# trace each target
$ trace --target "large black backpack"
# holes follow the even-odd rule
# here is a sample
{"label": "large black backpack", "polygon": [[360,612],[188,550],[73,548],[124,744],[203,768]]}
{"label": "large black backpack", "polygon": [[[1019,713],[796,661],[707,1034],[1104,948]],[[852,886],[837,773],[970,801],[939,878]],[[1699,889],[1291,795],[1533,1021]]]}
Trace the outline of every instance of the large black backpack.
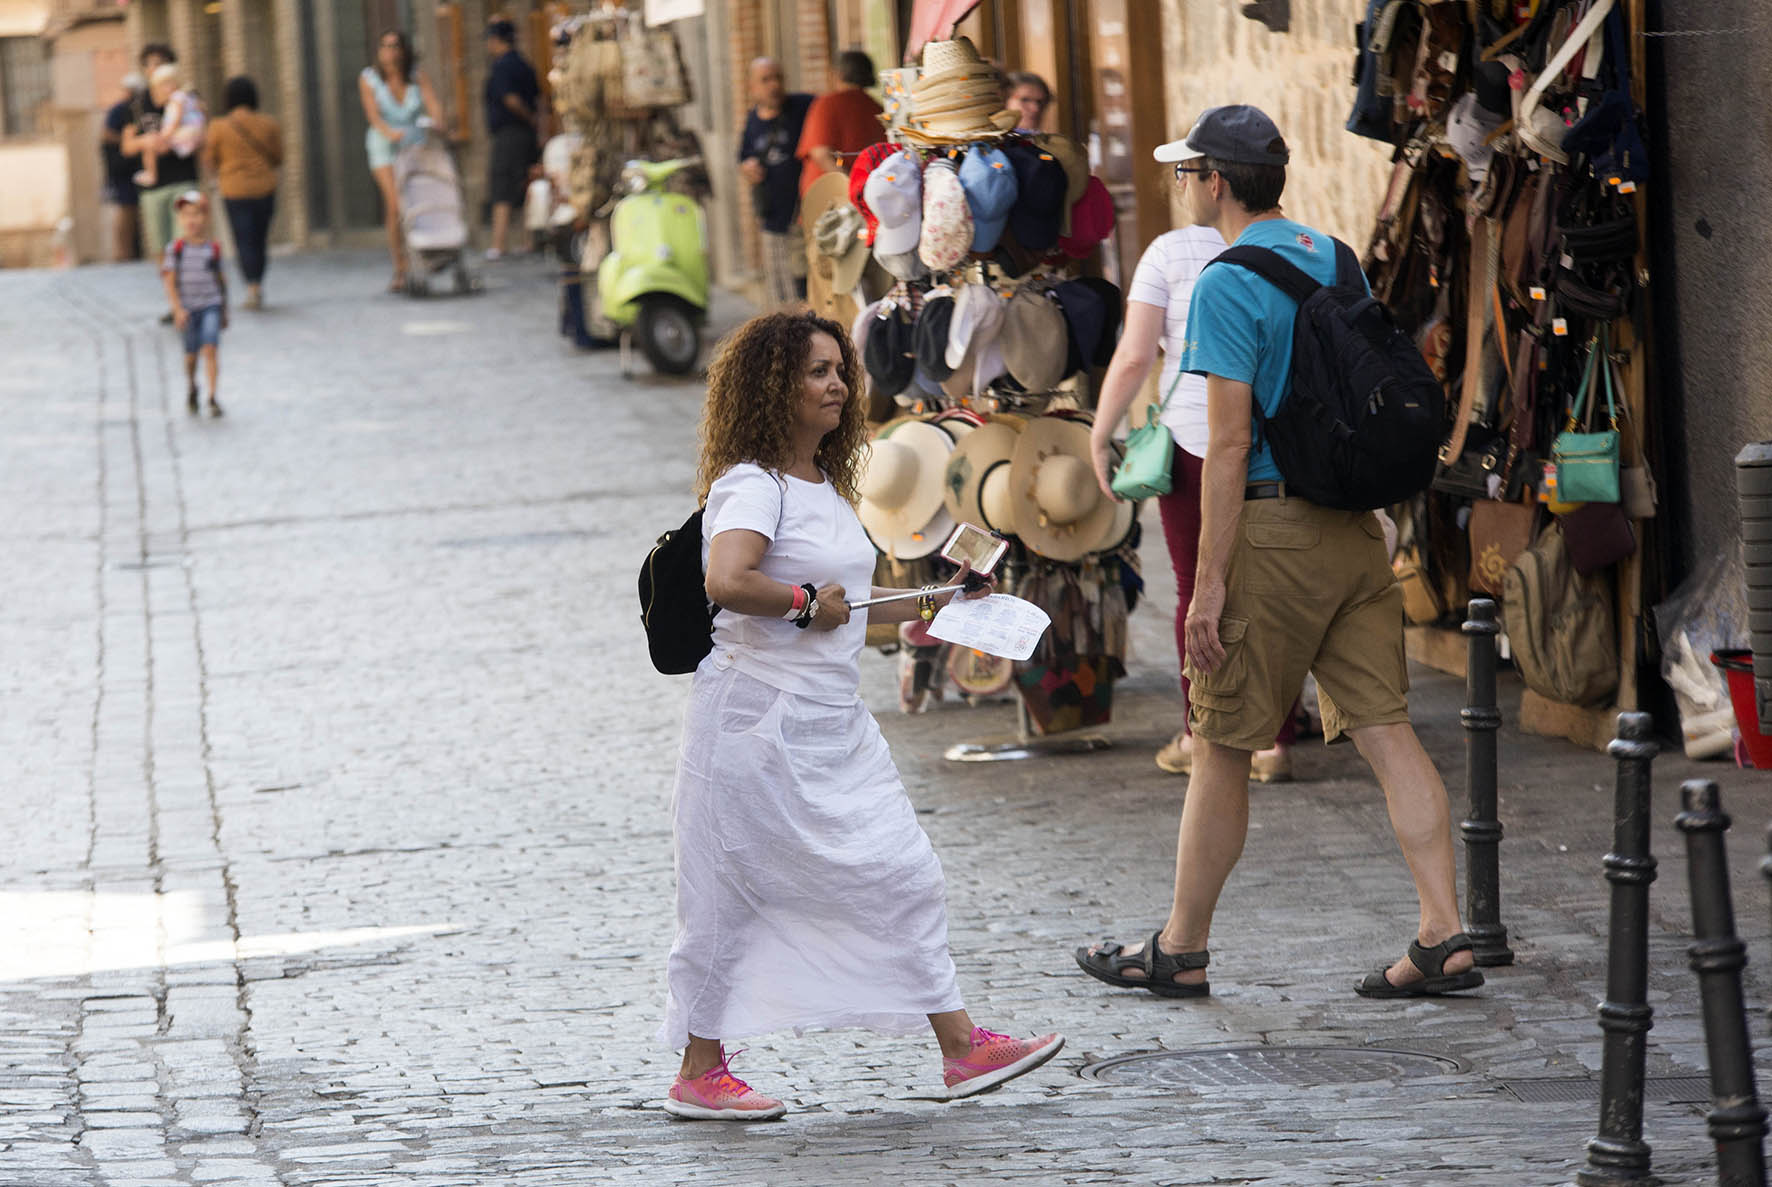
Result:
{"label": "large black backpack", "polygon": [[1370,295],[1353,251],[1335,239],[1336,279],[1325,286],[1269,248],[1246,246],[1229,248],[1211,262],[1237,265],[1259,274],[1298,302],[1288,394],[1271,417],[1254,401],[1256,428],[1269,448],[1290,492],[1322,507],[1372,511],[1407,499],[1428,488],[1435,474],[1438,450],[1444,431],[1444,393],[1415,344],[1403,333],[1384,304]]}
{"label": "large black backpack", "polygon": [[665,674],[691,674],[711,650],[714,610],[707,599],[701,555],[703,510],[699,508],[678,528],[664,532],[649,552],[639,574],[638,588],[642,622],[646,633],[651,660],[658,671]]}

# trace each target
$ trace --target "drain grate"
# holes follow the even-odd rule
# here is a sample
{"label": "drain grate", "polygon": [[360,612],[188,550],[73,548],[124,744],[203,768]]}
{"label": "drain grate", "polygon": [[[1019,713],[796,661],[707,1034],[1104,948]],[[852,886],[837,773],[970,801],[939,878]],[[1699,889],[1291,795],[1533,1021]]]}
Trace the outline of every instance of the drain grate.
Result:
{"label": "drain grate", "polygon": [[1085,1077],[1113,1084],[1174,1089],[1226,1088],[1276,1085],[1301,1088],[1390,1081],[1460,1073],[1468,1069],[1460,1061],[1440,1055],[1402,1049],[1326,1046],[1252,1046],[1153,1052],[1114,1057],[1087,1065],[1082,1072]]}
{"label": "drain grate", "polygon": [[[1522,1103],[1567,1103],[1597,1102],[1600,1095],[1600,1080],[1587,1078],[1504,1080],[1502,1085]],[[1711,1101],[1708,1077],[1648,1077],[1644,1083],[1644,1100],[1650,1103],[1683,1104],[1703,1104]]]}

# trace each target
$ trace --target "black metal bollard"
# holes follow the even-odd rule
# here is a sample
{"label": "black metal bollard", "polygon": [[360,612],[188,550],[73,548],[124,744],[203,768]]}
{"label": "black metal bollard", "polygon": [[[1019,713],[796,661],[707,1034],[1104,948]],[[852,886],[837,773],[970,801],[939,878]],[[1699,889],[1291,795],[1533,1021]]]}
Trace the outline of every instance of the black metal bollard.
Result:
{"label": "black metal bollard", "polygon": [[1699,976],[1713,1104],[1707,1123],[1718,1153],[1718,1187],[1764,1187],[1765,1167],[1762,1141],[1767,1131],[1767,1111],[1757,1100],[1752,1050],[1748,1037],[1740,972],[1746,962],[1745,947],[1735,933],[1724,837],[1731,820],[1720,808],[1718,785],[1711,780],[1689,780],[1682,785],[1683,809],[1674,824],[1686,834],[1695,939],[1689,950],[1690,965]]}
{"label": "black metal bollard", "polygon": [[[1762,858],[1759,867],[1761,873],[1768,881],[1772,881],[1772,824],[1767,829],[1768,855]],[[1768,1017],[1772,1020],[1772,1007],[1768,1007]]]}
{"label": "black metal bollard", "polygon": [[1467,853],[1466,931],[1473,943],[1473,959],[1478,966],[1512,965],[1515,956],[1507,944],[1507,930],[1500,920],[1499,847],[1504,832],[1498,818],[1497,789],[1497,733],[1501,723],[1496,691],[1497,645],[1497,604],[1489,598],[1476,598],[1468,603],[1469,618],[1461,627],[1469,642],[1467,666],[1467,705],[1459,714],[1466,733],[1466,771],[1469,802],[1468,818],[1459,825]]}
{"label": "black metal bollard", "polygon": [[1587,1167],[1576,1176],[1582,1187],[1650,1181],[1650,1147],[1642,1139],[1646,1035],[1652,1025],[1653,1012],[1646,1002],[1649,887],[1656,877],[1657,860],[1650,854],[1651,764],[1659,748],[1652,738],[1652,718],[1646,713],[1631,712],[1618,715],[1618,734],[1607,750],[1617,762],[1614,844],[1604,859],[1605,877],[1612,884],[1606,998],[1598,1008],[1600,1027],[1604,1031],[1599,1132],[1587,1145]]}

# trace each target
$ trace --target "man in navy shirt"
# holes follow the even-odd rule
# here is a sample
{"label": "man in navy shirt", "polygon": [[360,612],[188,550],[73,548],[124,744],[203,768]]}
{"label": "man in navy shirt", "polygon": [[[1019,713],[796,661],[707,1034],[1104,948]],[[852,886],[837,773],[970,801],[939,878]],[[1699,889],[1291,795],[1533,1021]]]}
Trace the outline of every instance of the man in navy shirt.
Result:
{"label": "man in navy shirt", "polygon": [[501,18],[490,23],[485,34],[491,61],[485,86],[485,109],[487,129],[493,140],[489,176],[489,198],[492,204],[492,236],[486,259],[495,260],[505,254],[512,209],[524,203],[531,168],[538,156],[539,83],[532,65],[515,50],[515,28],[512,22]]}
{"label": "man in navy shirt", "polygon": [[748,115],[738,151],[740,174],[752,185],[754,207],[763,235],[767,300],[773,308],[806,296],[806,263],[802,236],[796,227],[801,163],[796,154],[806,114],[814,98],[809,94],[786,92],[782,66],[770,58],[758,58],[750,66],[749,87],[754,106]]}
{"label": "man in navy shirt", "polygon": [[104,201],[114,207],[112,223],[112,258],[117,261],[134,259],[137,254],[138,230],[138,190],[133,176],[141,167],[140,155],[125,155],[122,149],[123,132],[136,122],[136,113],[146,86],[145,77],[132,72],[121,81],[125,95],[108,110],[104,120],[101,144],[105,174]]}
{"label": "man in navy shirt", "polygon": [[[1141,944],[1105,942],[1074,954],[1084,972],[1115,986],[1147,988],[1169,998],[1206,994],[1207,941],[1216,904],[1244,846],[1249,816],[1248,787],[1253,753],[1271,745],[1308,671],[1317,678],[1326,741],[1351,740],[1376,774],[1419,899],[1419,927],[1406,957],[1369,974],[1354,991],[1377,999],[1431,996],[1473,988],[1484,982],[1459,918],[1449,806],[1443,782],[1409,724],[1401,599],[1376,514],[1319,507],[1291,493],[1252,419],[1256,404],[1272,416],[1289,396],[1296,303],[1272,283],[1239,265],[1213,262],[1204,269],[1193,291],[1181,368],[1206,376],[1209,441],[1202,471],[1202,521],[1195,588],[1184,626],[1194,759],[1179,831],[1173,902],[1165,925]],[[1251,106],[1209,108],[1185,139],[1157,147],[1156,160],[1172,164],[1195,224],[1214,227],[1228,244],[1269,249],[1324,284],[1335,277],[1335,245],[1328,234],[1287,219],[1280,209],[1290,151],[1271,119]]]}

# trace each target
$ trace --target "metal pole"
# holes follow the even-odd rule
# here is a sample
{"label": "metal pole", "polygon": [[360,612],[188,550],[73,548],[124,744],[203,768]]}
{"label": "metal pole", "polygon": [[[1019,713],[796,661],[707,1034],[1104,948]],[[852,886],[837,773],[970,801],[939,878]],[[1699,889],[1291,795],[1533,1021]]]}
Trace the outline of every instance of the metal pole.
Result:
{"label": "metal pole", "polygon": [[1642,1141],[1646,1035],[1652,1025],[1653,1011],[1646,1002],[1649,887],[1656,877],[1657,860],[1650,854],[1651,763],[1659,748],[1652,738],[1652,718],[1647,713],[1629,712],[1618,716],[1618,734],[1607,750],[1617,762],[1614,844],[1604,859],[1605,876],[1612,885],[1606,997],[1597,1010],[1604,1035],[1599,1131],[1587,1144],[1587,1167],[1576,1176],[1581,1187],[1653,1182],[1649,1145]]}
{"label": "metal pole", "polygon": [[1467,668],[1467,705],[1459,714],[1466,733],[1466,773],[1469,802],[1468,818],[1459,825],[1467,851],[1466,931],[1473,943],[1473,959],[1478,966],[1512,965],[1515,956],[1507,943],[1507,930],[1500,920],[1499,847],[1504,832],[1497,816],[1497,732],[1502,724],[1496,696],[1497,636],[1500,632],[1495,601],[1478,597],[1468,603],[1469,618],[1461,628],[1469,640]]}
{"label": "metal pole", "polygon": [[1718,1158],[1718,1187],[1764,1187],[1765,1169],[1762,1141],[1767,1131],[1767,1111],[1757,1100],[1752,1048],[1748,1038],[1740,973],[1746,962],[1745,947],[1735,933],[1724,838],[1731,819],[1721,810],[1717,783],[1706,780],[1689,780],[1682,785],[1683,810],[1674,823],[1686,834],[1695,942],[1689,949],[1690,965],[1699,977],[1713,1104],[1707,1120]]}

